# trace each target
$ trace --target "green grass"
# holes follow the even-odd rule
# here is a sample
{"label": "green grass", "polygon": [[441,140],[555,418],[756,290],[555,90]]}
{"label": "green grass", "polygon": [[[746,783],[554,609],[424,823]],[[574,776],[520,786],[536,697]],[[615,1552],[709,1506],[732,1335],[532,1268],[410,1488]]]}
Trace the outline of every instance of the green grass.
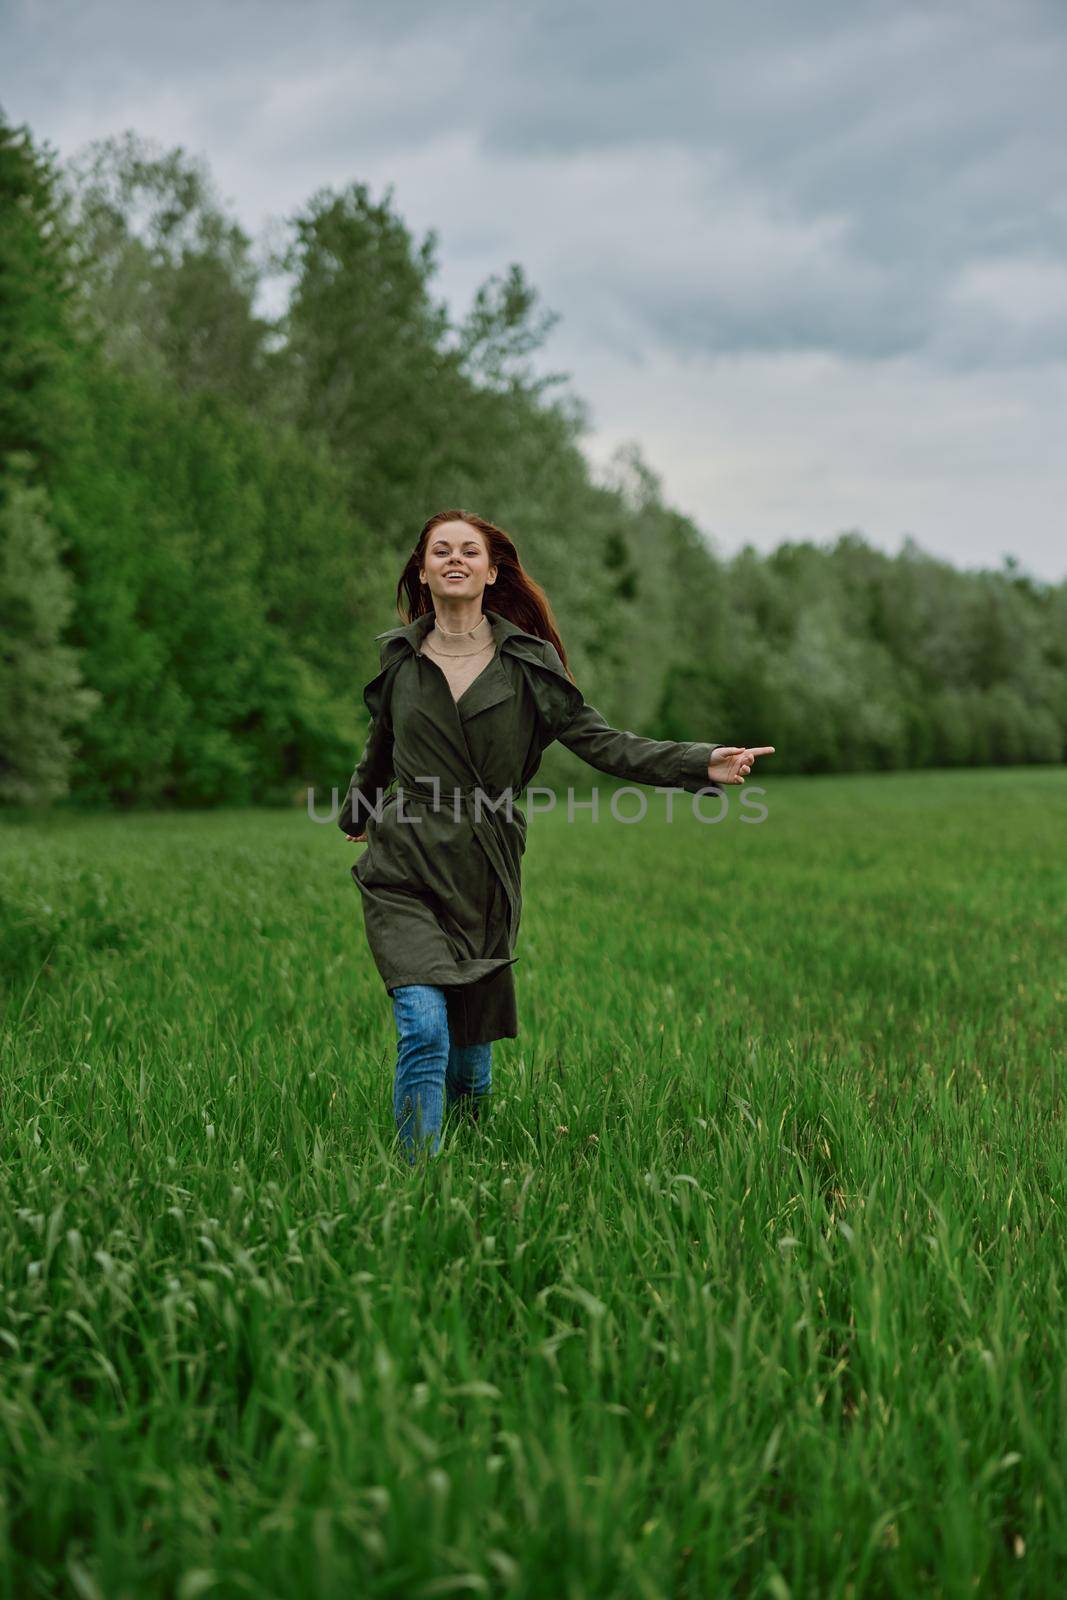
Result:
{"label": "green grass", "polygon": [[723,824],[666,823],[656,794],[644,824],[531,819],[518,978],[522,1037],[494,1046],[494,1110],[413,1173],[391,1147],[395,1034],[347,871],[359,849],[298,813],[52,818],[0,827],[3,1125],[0,1344],[0,1595],[101,1597],[374,1596],[1058,1596],[1067,1591],[1067,1343],[1063,1049],[1067,995],[1067,773],[1035,769],[776,781],[762,776],[768,820],[742,826],[738,790]]}

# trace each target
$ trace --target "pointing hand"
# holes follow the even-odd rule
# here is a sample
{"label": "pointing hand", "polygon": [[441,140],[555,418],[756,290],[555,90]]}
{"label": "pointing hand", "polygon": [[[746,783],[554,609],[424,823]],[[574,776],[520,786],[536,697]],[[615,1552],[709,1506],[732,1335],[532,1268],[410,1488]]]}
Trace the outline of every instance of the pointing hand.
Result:
{"label": "pointing hand", "polygon": [[716,746],[712,752],[712,758],[707,768],[710,782],[728,784],[742,784],[759,756],[774,753],[774,747],[740,747]]}

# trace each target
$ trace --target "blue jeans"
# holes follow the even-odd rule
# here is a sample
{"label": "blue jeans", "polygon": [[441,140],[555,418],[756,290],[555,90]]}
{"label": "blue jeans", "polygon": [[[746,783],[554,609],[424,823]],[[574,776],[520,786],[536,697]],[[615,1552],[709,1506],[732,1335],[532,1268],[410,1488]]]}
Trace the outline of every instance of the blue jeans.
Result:
{"label": "blue jeans", "polygon": [[461,1047],[451,1044],[444,989],[429,985],[404,985],[390,990],[398,1036],[394,1096],[394,1112],[399,1135],[407,1150],[409,1162],[414,1165],[419,1145],[431,1144],[431,1154],[438,1154],[443,1116],[467,1112],[477,1122],[480,1109],[488,1109],[491,1093],[491,1042]]}

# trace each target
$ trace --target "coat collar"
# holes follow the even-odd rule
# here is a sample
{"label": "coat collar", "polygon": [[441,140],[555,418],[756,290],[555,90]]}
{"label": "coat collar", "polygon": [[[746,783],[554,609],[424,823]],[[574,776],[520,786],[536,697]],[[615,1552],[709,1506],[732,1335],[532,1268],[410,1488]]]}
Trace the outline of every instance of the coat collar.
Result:
{"label": "coat collar", "polygon": [[[558,662],[545,661],[545,639],[526,631],[499,613],[482,607],[491,624],[496,649],[494,661],[479,674],[459,701],[461,721],[514,693],[507,673],[501,670],[500,656],[505,653],[518,657],[536,670],[533,675],[536,696],[541,699],[547,691],[542,687],[545,683],[561,685],[570,717],[583,704],[581,694]],[[374,717],[381,709],[385,682],[406,653],[418,654],[422,638],[435,623],[435,614],[432,609],[405,625],[385,630],[375,637],[380,642],[381,664],[379,672],[364,689],[364,702]]]}
{"label": "coat collar", "polygon": [[[483,605],[483,611],[490,623],[493,632],[494,644],[502,648],[506,643],[512,648],[518,646],[516,653],[523,654],[522,646],[541,647],[544,642],[540,637],[522,630],[516,623]],[[413,653],[418,653],[422,638],[434,625],[436,618],[432,608],[407,624],[386,630],[375,636],[382,644],[383,653],[394,641],[410,648]]]}

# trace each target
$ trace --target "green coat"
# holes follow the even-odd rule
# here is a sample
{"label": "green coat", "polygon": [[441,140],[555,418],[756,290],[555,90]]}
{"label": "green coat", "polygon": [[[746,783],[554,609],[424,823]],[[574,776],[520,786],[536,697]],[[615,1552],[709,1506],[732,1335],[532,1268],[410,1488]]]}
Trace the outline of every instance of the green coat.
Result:
{"label": "green coat", "polygon": [[[452,1043],[465,1045],[518,1035],[513,967],[521,914],[521,863],[528,825],[517,801],[538,770],[544,749],[556,739],[592,766],[618,780],[697,791],[709,787],[707,771],[713,743],[658,741],[611,728],[570,680],[554,645],[485,607],[496,647],[490,662],[454,702],[444,671],[419,651],[422,636],[435,624],[433,611],[379,635],[381,669],[362,691],[371,719],[367,744],[351,778],[338,821],[345,834],[367,833],[367,846],[350,870],[361,896],[365,929],[373,958],[387,990],[406,984],[433,984],[444,988]],[[506,802],[493,810],[491,802],[511,790],[511,813]],[[403,792],[379,796],[394,780]]]}

